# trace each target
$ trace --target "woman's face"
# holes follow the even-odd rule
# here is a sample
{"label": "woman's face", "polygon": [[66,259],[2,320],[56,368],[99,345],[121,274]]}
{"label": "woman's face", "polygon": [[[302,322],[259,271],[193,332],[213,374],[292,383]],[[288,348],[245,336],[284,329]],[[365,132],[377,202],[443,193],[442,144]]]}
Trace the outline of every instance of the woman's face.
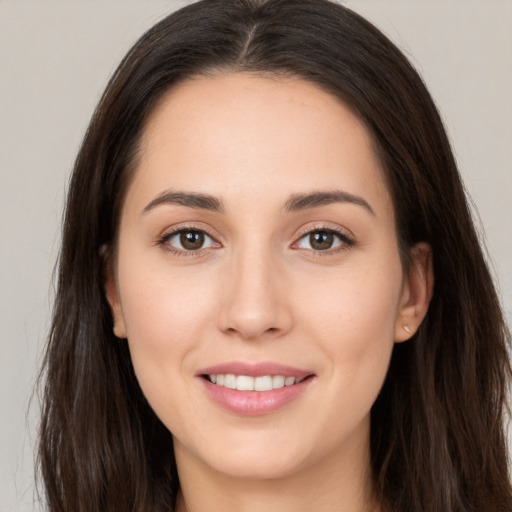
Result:
{"label": "woman's face", "polygon": [[244,72],[192,79],[171,90],[150,118],[143,133],[139,163],[122,208],[117,256],[105,288],[116,321],[115,334],[127,338],[135,370],[143,392],[157,415],[173,434],[178,464],[194,463],[225,474],[258,478],[279,477],[332,460],[344,461],[351,469],[368,462],[370,411],[384,380],[394,342],[405,340],[404,316],[411,299],[409,279],[404,277],[397,246],[393,205],[368,134],[362,123],[337,99],[305,81],[258,77]]}

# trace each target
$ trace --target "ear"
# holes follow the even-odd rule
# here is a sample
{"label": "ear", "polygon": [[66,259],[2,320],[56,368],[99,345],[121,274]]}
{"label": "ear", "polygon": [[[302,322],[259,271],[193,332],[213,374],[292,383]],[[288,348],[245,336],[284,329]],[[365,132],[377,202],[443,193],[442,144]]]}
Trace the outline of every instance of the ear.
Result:
{"label": "ear", "polygon": [[115,336],[122,339],[126,338],[126,328],[118,290],[115,268],[113,261],[108,249],[102,247],[101,251],[104,263],[103,273],[104,277],[104,290],[106,298],[110,308],[113,320],[113,331]]}
{"label": "ear", "polygon": [[402,342],[411,338],[417,330],[427,313],[430,301],[433,293],[434,279],[432,256],[432,251],[429,244],[422,242],[415,245],[411,250],[411,259],[407,275],[404,276],[404,281],[399,311],[397,317],[395,328],[395,342]]}

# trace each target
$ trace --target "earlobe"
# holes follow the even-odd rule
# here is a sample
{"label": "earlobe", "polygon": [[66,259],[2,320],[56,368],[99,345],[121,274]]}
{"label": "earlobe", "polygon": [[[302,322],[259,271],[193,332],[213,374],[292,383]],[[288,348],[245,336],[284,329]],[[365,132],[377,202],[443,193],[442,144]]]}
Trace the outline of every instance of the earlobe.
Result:
{"label": "earlobe", "polygon": [[125,323],[115,276],[114,266],[112,263],[112,259],[108,256],[107,251],[102,250],[104,261],[104,292],[111,311],[113,322],[113,331],[115,336],[122,339],[127,338]]}
{"label": "earlobe", "polygon": [[395,331],[395,342],[402,342],[411,338],[417,330],[427,313],[430,301],[433,293],[434,279],[432,252],[430,245],[424,242],[415,245],[411,250],[411,261],[409,266],[408,273],[404,278],[404,283],[401,300],[400,309],[397,316]]}

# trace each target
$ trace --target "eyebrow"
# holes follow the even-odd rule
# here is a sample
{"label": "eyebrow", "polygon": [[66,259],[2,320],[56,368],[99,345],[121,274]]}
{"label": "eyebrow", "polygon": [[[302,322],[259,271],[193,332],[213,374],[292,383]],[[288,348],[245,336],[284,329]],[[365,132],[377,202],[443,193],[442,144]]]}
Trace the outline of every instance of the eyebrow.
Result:
{"label": "eyebrow", "polygon": [[[375,215],[374,211],[368,202],[362,197],[343,191],[336,190],[334,191],[318,191],[310,193],[300,194],[294,194],[289,197],[284,206],[285,212],[292,212],[338,203],[349,203],[364,207],[370,214]],[[161,205],[171,204],[175,204],[192,208],[202,209],[222,213],[225,211],[222,201],[216,197],[208,194],[176,191],[165,191],[154,199],[143,209],[143,214]]]}
{"label": "eyebrow", "polygon": [[351,203],[362,207],[374,216],[376,214],[368,202],[363,198],[359,196],[351,194],[344,191],[336,190],[334,191],[321,191],[305,194],[294,194],[289,198],[285,204],[285,211],[290,212],[333,204],[336,203]]}
{"label": "eyebrow", "polygon": [[143,210],[143,214],[153,209],[158,206],[168,204],[175,204],[192,208],[203,209],[218,212],[223,212],[224,208],[222,201],[215,197],[207,194],[182,192],[178,191],[164,191],[164,192],[151,201]]}

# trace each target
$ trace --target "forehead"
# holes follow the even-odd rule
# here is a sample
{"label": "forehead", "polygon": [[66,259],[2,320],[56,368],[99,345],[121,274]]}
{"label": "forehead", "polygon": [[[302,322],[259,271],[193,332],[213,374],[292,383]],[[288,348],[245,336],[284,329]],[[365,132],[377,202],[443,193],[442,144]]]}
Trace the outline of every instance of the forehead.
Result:
{"label": "forehead", "polygon": [[207,77],[202,76],[183,82],[164,95],[148,120],[142,133],[138,166],[130,190],[138,196],[156,194],[168,188],[187,189],[226,197],[245,193],[267,199],[280,194],[302,193],[306,189],[333,189],[342,187],[353,194],[368,193],[381,201],[384,208],[389,208],[390,200],[383,174],[368,131],[360,119],[345,105],[335,97],[309,82],[299,79],[263,76],[247,73],[233,73]]}

